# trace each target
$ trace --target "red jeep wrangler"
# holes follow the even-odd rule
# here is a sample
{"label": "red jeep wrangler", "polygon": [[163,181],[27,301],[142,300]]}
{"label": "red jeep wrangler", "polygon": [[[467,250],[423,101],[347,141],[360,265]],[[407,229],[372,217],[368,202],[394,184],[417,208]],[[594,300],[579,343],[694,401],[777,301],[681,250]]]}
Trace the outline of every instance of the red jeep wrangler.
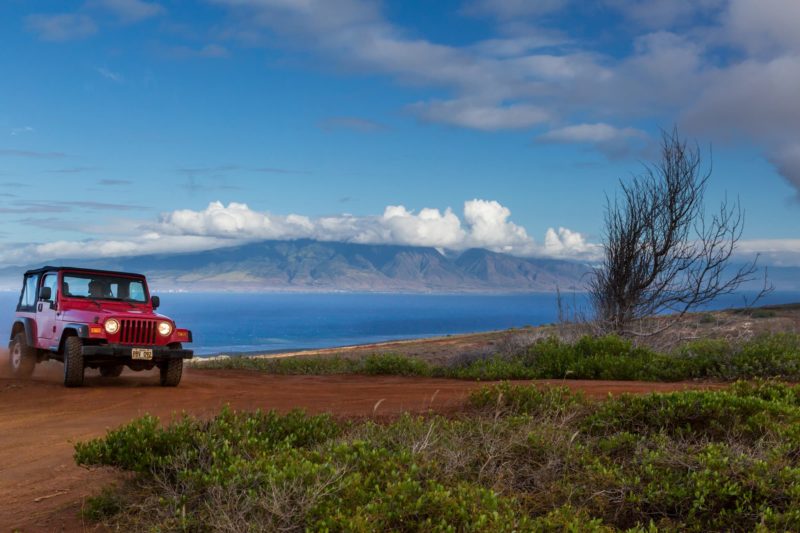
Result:
{"label": "red jeep wrangler", "polygon": [[192,358],[193,352],[182,348],[182,343],[193,341],[190,330],[176,328],[172,320],[154,312],[160,302],[158,296],[150,296],[145,277],[137,274],[77,268],[46,266],[26,273],[10,336],[9,353],[10,370],[14,377],[30,377],[37,362],[55,358],[64,362],[64,384],[68,387],[82,386],[85,367],[98,368],[103,377],[118,377],[126,364],[135,371],[160,368],[160,381],[162,386],[176,386],[180,382],[184,359]]}

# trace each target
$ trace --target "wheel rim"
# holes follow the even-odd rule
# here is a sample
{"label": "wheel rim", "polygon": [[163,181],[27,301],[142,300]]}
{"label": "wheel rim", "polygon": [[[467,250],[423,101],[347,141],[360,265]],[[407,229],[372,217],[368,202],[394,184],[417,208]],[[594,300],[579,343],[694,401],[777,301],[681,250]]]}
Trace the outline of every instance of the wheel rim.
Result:
{"label": "wheel rim", "polygon": [[11,354],[11,365],[14,370],[18,370],[21,364],[22,358],[22,351],[21,347],[19,343],[15,343],[14,347]]}

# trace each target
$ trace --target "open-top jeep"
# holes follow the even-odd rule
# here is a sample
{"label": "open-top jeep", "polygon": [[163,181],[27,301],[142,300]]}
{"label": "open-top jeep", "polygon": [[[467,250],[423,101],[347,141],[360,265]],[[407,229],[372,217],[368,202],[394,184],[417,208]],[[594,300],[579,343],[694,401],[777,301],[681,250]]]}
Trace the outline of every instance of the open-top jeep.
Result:
{"label": "open-top jeep", "polygon": [[176,386],[180,382],[184,360],[192,357],[193,351],[183,349],[182,344],[193,340],[190,330],[176,328],[172,320],[155,312],[160,303],[158,296],[150,296],[144,275],[77,268],[48,266],[26,272],[10,336],[9,361],[11,374],[16,377],[29,377],[38,363],[53,358],[64,362],[64,384],[69,387],[82,386],[85,367],[98,368],[103,377],[115,377],[120,375],[125,365],[134,370],[160,369],[160,381],[162,386]]}

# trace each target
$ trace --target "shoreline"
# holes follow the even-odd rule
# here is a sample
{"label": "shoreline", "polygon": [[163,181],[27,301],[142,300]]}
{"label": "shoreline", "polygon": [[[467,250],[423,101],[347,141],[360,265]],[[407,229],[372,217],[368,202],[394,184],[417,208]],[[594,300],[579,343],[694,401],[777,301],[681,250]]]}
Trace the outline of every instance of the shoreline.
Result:
{"label": "shoreline", "polygon": [[238,357],[243,357],[257,359],[276,359],[289,357],[304,356],[349,354],[393,347],[401,349],[420,345],[427,346],[443,343],[462,344],[472,341],[480,342],[506,335],[512,332],[529,333],[538,329],[550,327],[549,325],[539,325],[488,331],[451,334],[441,334],[424,337],[417,337],[358,344],[328,347],[285,350],[263,350],[236,352],[222,352],[205,356],[195,356],[189,364],[202,366],[202,362]]}

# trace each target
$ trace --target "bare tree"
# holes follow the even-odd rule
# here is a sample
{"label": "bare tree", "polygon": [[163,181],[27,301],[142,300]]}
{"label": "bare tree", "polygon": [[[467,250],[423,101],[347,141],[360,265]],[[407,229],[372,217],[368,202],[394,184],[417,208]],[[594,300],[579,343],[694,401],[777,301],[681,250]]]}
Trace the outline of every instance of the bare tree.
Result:
{"label": "bare tree", "polygon": [[[646,166],[643,174],[626,183],[621,182],[621,195],[612,201],[607,199],[603,261],[592,273],[589,285],[591,303],[595,316],[603,330],[629,335],[657,333],[671,326],[686,313],[723,295],[736,291],[742,283],[755,279],[757,259],[736,269],[729,265],[744,227],[744,213],[738,200],[731,202],[723,200],[716,211],[707,212],[704,197],[712,166],[703,167],[699,147],[687,145],[675,129],[670,133],[662,133],[661,159],[654,165]],[[668,312],[670,317],[657,322],[657,326],[643,327],[643,319]]]}

